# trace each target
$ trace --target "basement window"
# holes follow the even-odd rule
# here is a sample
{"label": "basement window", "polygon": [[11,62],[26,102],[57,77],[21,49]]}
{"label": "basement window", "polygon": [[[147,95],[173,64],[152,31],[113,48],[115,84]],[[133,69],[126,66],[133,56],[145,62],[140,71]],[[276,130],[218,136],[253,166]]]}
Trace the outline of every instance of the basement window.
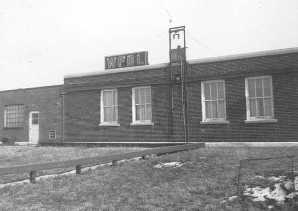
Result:
{"label": "basement window", "polygon": [[49,139],[52,140],[56,139],[56,130],[49,130]]}

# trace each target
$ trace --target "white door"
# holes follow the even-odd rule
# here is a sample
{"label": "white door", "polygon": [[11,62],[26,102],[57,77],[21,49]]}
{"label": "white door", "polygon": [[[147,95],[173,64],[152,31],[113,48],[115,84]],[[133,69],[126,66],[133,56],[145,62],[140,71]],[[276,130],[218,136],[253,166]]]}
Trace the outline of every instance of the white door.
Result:
{"label": "white door", "polygon": [[37,111],[31,111],[29,114],[29,143],[32,144],[38,144],[39,140],[39,112]]}

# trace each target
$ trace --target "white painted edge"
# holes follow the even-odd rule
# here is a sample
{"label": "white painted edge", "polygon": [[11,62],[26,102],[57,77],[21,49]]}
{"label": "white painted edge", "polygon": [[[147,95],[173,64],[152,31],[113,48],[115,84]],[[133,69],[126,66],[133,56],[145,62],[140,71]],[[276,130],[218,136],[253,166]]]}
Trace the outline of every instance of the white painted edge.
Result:
{"label": "white painted edge", "polygon": [[[260,51],[245,53],[241,54],[237,54],[222,56],[203,58],[196,59],[192,59],[187,62],[190,64],[198,64],[216,62],[233,60],[249,58],[264,56],[269,56],[286,54],[293,53],[298,53],[298,47],[294,47],[292,48],[276,49],[272,50]],[[111,74],[116,73],[127,72],[145,70],[156,69],[165,68],[169,66],[169,63],[162,63],[158,64],[148,65],[121,68],[106,70],[100,70],[84,73],[66,74],[63,79],[74,78],[92,76]]]}

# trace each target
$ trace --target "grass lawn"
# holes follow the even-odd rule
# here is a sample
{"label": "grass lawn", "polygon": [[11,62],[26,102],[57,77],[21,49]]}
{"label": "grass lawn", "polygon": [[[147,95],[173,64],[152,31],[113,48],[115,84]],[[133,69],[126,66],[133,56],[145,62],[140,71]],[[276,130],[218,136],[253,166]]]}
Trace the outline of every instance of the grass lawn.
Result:
{"label": "grass lawn", "polygon": [[59,161],[88,157],[96,156],[100,156],[100,155],[104,156],[108,155],[134,151],[138,150],[142,150],[145,148],[130,147],[124,148],[126,147],[105,147],[107,148],[101,147],[44,147],[22,146],[0,146],[0,167],[3,167],[15,165],[20,165],[36,163],[44,162]]}
{"label": "grass lawn", "polygon": [[[0,189],[0,208],[5,210],[125,210],[209,210],[239,210],[238,204],[222,206],[221,202],[228,197],[236,194],[236,179],[239,160],[250,157],[256,157],[290,155],[294,155],[298,154],[298,147],[207,147],[197,150],[177,153],[144,160],[127,162],[115,167],[101,167],[94,171],[87,172],[81,175],[66,176],[40,181],[35,184],[28,184],[17,186],[7,187]],[[154,168],[153,166],[159,163],[169,161],[179,161],[185,164],[177,168]],[[95,153],[97,148],[85,148]],[[37,149],[43,150],[43,148],[35,148]]]}
{"label": "grass lawn", "polygon": [[[96,156],[103,156],[115,154],[118,154],[140,150],[144,150],[144,148],[130,147],[125,148],[125,147],[87,147],[44,147],[22,146],[0,146],[0,167],[7,167],[17,165],[22,165],[46,162],[60,161],[81,158]],[[0,184],[9,182],[16,181],[28,178],[28,174],[24,174],[20,175],[5,175],[0,177]],[[68,169],[61,169],[47,170],[42,172],[38,172],[38,175],[50,174],[62,172],[64,171],[73,170],[73,167]]]}

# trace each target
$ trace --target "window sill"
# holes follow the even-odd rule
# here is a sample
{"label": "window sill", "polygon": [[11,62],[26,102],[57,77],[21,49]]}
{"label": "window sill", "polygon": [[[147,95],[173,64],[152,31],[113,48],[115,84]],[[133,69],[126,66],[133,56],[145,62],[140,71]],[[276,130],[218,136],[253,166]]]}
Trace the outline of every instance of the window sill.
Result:
{"label": "window sill", "polygon": [[107,126],[110,127],[108,126],[115,127],[120,126],[120,124],[118,123],[100,123],[99,126]]}
{"label": "window sill", "polygon": [[152,122],[133,122],[129,124],[132,126],[152,126],[155,124]]}
{"label": "window sill", "polygon": [[201,121],[200,124],[229,124],[230,122],[226,120],[211,120],[207,121]]}
{"label": "window sill", "polygon": [[279,120],[275,119],[253,119],[249,120],[245,120],[245,123],[275,123]]}

